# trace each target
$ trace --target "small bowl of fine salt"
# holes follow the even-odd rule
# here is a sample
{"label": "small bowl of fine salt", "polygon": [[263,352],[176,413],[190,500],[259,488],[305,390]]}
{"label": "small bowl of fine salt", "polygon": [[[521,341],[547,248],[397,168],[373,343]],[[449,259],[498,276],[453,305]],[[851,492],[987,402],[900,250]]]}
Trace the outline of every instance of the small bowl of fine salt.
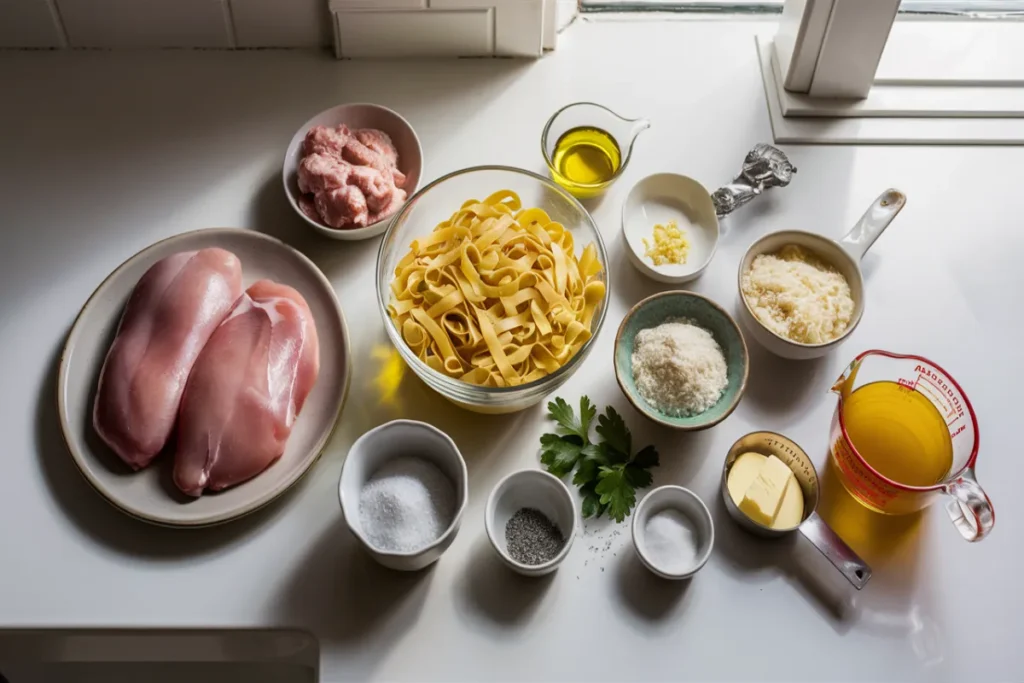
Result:
{"label": "small bowl of fine salt", "polygon": [[527,576],[541,576],[554,571],[568,554],[578,527],[575,500],[562,480],[542,470],[526,469],[507,475],[492,490],[485,509],[485,527],[489,540],[502,561],[515,572]]}
{"label": "small bowl of fine salt", "polygon": [[455,443],[445,433],[426,423],[408,420],[395,420],[368,431],[353,443],[344,463],[339,484],[339,497],[344,518],[351,532],[361,543],[373,559],[388,568],[404,571],[417,571],[435,562],[452,543],[457,533],[468,496],[468,476],[465,462]]}
{"label": "small bowl of fine salt", "polygon": [[719,305],[707,297],[688,291],[667,291],[649,297],[636,304],[622,320],[615,339],[614,362],[616,378],[622,392],[634,407],[647,418],[669,427],[684,431],[696,431],[710,428],[727,418],[737,406],[745,390],[748,374],[748,351],[742,334],[734,319]]}
{"label": "small bowl of fine salt", "polygon": [[711,515],[705,503],[693,492],[683,487],[670,485],[657,488],[649,492],[637,506],[633,514],[632,535],[635,549],[641,561],[650,571],[663,578],[675,580],[690,578],[704,566],[710,556],[714,543],[714,528]]}

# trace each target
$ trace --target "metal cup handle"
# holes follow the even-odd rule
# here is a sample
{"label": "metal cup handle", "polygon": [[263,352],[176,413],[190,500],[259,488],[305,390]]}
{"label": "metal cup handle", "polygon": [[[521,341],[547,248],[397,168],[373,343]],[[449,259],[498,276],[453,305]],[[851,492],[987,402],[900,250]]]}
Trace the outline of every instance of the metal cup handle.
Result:
{"label": "metal cup handle", "polygon": [[828,525],[816,512],[812,512],[810,516],[800,525],[799,530],[814,546],[857,590],[861,590],[871,578],[871,569]]}

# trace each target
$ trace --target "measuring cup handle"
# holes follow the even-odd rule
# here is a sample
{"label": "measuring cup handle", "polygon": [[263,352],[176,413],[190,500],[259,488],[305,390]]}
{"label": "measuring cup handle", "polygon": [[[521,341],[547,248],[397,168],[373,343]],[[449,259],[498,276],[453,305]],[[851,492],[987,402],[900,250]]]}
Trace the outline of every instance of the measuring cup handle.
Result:
{"label": "measuring cup handle", "polygon": [[861,590],[871,578],[871,569],[827,524],[816,512],[812,512],[810,516],[799,527],[800,532],[830,561],[857,590]]}
{"label": "measuring cup handle", "polygon": [[965,539],[972,542],[980,541],[993,529],[995,518],[994,509],[990,500],[977,481],[973,469],[967,469],[955,480],[946,485],[945,490],[953,499],[947,503],[946,509],[955,526]]}
{"label": "measuring cup handle", "polygon": [[869,207],[857,223],[844,237],[839,240],[839,244],[858,262],[906,204],[906,196],[898,190],[890,188],[881,194]]}

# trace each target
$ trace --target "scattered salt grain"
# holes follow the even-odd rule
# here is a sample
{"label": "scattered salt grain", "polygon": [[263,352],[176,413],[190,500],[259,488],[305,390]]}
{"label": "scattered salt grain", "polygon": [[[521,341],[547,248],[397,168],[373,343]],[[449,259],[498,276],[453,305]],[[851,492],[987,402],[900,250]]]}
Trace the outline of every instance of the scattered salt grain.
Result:
{"label": "scattered salt grain", "polygon": [[421,458],[403,456],[391,460],[376,471],[360,492],[359,512],[362,530],[371,545],[382,550],[394,552],[412,552],[422,549],[440,538],[454,518],[456,498],[453,484],[435,465]]}

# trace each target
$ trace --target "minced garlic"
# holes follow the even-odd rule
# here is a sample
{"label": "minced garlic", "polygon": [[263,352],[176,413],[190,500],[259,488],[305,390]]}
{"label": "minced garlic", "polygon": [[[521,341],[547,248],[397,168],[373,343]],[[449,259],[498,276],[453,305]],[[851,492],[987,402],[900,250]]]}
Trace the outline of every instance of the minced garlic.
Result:
{"label": "minced garlic", "polygon": [[645,257],[651,258],[655,266],[670,264],[685,264],[688,254],[690,245],[683,232],[679,229],[675,220],[671,220],[666,225],[658,224],[653,227],[653,248],[646,237],[642,240],[645,247]]}

